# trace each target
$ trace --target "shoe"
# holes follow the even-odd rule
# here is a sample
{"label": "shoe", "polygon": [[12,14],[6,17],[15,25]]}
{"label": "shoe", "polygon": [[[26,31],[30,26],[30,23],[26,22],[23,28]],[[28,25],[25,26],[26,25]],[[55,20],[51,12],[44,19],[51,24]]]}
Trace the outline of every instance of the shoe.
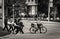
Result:
{"label": "shoe", "polygon": [[24,34],[24,32],[21,33]]}
{"label": "shoe", "polygon": [[3,31],[5,30],[3,29],[2,29]]}

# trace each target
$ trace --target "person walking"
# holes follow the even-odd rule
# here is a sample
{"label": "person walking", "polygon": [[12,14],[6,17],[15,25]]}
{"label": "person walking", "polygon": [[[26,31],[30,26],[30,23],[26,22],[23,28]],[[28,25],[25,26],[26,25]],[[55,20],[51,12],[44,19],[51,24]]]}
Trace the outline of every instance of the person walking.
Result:
{"label": "person walking", "polygon": [[10,26],[9,31],[12,29],[12,32],[14,30],[13,27],[13,22],[11,17],[8,22],[9,28]]}
{"label": "person walking", "polygon": [[24,34],[23,30],[23,26],[24,28],[23,22],[18,23],[21,25],[19,25],[20,27],[20,31],[23,35]]}
{"label": "person walking", "polygon": [[3,32],[6,28],[8,32],[9,30],[8,31],[7,21],[8,21],[7,17],[5,17],[4,21],[5,27],[4,25]]}
{"label": "person walking", "polygon": [[24,34],[23,30],[24,24],[23,26],[23,22],[20,21],[20,18],[18,21],[18,27],[16,31],[16,35],[20,30],[20,33]]}

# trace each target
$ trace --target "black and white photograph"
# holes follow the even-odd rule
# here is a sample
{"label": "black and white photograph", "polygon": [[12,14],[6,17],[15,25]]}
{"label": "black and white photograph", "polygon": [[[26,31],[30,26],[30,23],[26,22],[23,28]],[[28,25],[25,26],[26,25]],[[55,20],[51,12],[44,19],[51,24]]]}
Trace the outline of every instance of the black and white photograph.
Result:
{"label": "black and white photograph", "polygon": [[60,0],[0,0],[0,39],[60,39]]}

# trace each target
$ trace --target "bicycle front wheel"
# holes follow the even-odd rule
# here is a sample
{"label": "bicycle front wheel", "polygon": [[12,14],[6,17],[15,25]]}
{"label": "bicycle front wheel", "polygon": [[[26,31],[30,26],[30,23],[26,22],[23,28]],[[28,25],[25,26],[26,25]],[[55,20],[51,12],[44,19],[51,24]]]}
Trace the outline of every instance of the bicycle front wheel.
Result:
{"label": "bicycle front wheel", "polygon": [[43,26],[41,29],[41,33],[46,33],[47,32],[47,28]]}

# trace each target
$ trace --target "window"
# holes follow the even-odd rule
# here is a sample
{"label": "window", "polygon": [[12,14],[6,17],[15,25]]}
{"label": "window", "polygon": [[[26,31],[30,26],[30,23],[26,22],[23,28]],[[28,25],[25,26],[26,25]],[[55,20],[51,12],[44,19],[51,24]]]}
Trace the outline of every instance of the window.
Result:
{"label": "window", "polygon": [[30,0],[27,1],[30,2]]}
{"label": "window", "polygon": [[33,2],[34,0],[31,1]]}
{"label": "window", "polygon": [[0,5],[0,10],[2,8]]}
{"label": "window", "polygon": [[0,19],[2,19],[2,13],[0,13]]}
{"label": "window", "polygon": [[35,3],[39,3],[37,2],[39,1],[35,0]]}

